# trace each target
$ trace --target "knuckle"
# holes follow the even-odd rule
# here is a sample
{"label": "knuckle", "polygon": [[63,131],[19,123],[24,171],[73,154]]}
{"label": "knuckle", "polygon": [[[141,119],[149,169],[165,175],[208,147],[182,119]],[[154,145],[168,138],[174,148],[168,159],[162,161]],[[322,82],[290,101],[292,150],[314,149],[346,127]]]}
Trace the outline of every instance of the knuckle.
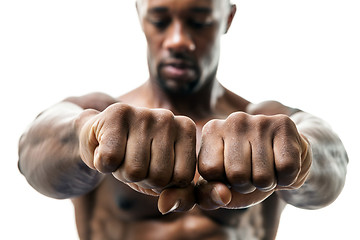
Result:
{"label": "knuckle", "polygon": [[140,168],[132,167],[128,167],[123,173],[124,178],[129,182],[137,182],[141,181],[146,177],[146,173]]}
{"label": "knuckle", "polygon": [[180,133],[182,137],[187,137],[190,139],[195,139],[196,137],[196,126],[194,122],[189,118],[185,117],[177,117],[175,118],[178,126],[178,134]]}
{"label": "knuckle", "polygon": [[194,121],[187,117],[183,116],[176,116],[175,119],[179,125],[181,129],[187,131],[192,132],[196,132],[196,126]]}
{"label": "knuckle", "polygon": [[202,135],[210,135],[216,132],[217,132],[217,131],[219,127],[220,123],[223,120],[213,119],[211,120],[204,125],[202,131]]}
{"label": "knuckle", "polygon": [[237,112],[230,114],[226,120],[225,119],[226,125],[225,124],[227,131],[232,132],[236,131],[235,132],[240,133],[245,131],[249,129],[249,127],[248,114],[241,112]]}
{"label": "knuckle", "polygon": [[167,186],[169,184],[170,180],[170,176],[163,171],[157,171],[155,170],[152,175],[147,180],[147,181],[149,184],[151,186],[155,188],[163,188]]}
{"label": "knuckle", "polygon": [[174,118],[174,114],[169,110],[165,109],[156,109],[154,110],[153,111],[153,116],[156,122],[160,124],[167,124],[173,122]]}
{"label": "knuckle", "polygon": [[276,168],[278,179],[278,184],[284,186],[291,185],[298,175],[300,168],[299,164],[297,164],[293,162],[287,161],[289,162],[284,162],[277,165]]}
{"label": "knuckle", "polygon": [[176,172],[175,171],[172,180],[172,185],[179,187],[185,187],[189,185],[192,181],[194,177],[195,172],[193,171],[185,171],[180,174]]}
{"label": "knuckle", "polygon": [[276,127],[280,130],[285,131],[283,132],[288,133],[296,131],[296,127],[295,123],[286,115],[280,114],[275,116],[274,115]]}
{"label": "knuckle", "polygon": [[221,172],[220,169],[216,164],[213,164],[209,161],[203,161],[199,162],[199,171],[200,175],[204,177],[204,179],[209,180],[220,180],[222,179],[224,174],[222,170]]}
{"label": "knuckle", "polygon": [[137,111],[135,120],[133,122],[132,126],[136,128],[136,131],[140,133],[141,136],[147,136],[147,135],[149,132],[150,126],[152,123],[153,119],[152,119],[150,110],[141,108],[143,109],[141,109]]}
{"label": "knuckle", "polygon": [[264,174],[254,175],[253,178],[253,184],[256,188],[263,189],[268,189],[272,188],[275,184],[275,180],[273,176],[272,175],[267,173],[262,173]]}
{"label": "knuckle", "polygon": [[153,127],[153,131],[157,132],[156,133],[156,134],[160,132],[165,136],[169,136],[173,135],[174,129],[175,120],[174,119],[175,117],[171,111],[164,109],[156,109],[152,111]]}
{"label": "knuckle", "polygon": [[277,174],[278,182],[279,185],[286,186],[292,183],[297,177],[301,169],[301,147],[297,140],[292,138],[286,138],[286,140],[276,147],[280,150],[276,156],[276,162],[275,166]]}
{"label": "knuckle", "polygon": [[291,161],[287,160],[289,161],[282,161],[276,165],[276,169],[278,173],[278,174],[285,175],[295,175],[299,172],[300,168],[300,166],[299,161]]}
{"label": "knuckle", "polygon": [[130,105],[122,103],[116,103],[107,108],[104,112],[106,112],[106,113],[116,117],[121,116],[126,116],[132,113],[133,111],[133,107],[130,106]]}
{"label": "knuckle", "polygon": [[247,184],[250,182],[251,173],[245,171],[237,170],[231,170],[233,171],[228,171],[226,174],[228,181],[233,185],[239,185],[239,186]]}
{"label": "knuckle", "polygon": [[130,105],[119,103],[117,103],[112,105],[106,109],[101,113],[101,118],[99,122],[99,126],[103,126],[105,129],[124,128],[128,128],[129,124],[129,120],[130,118],[133,114],[133,109]]}
{"label": "knuckle", "polygon": [[104,152],[99,152],[97,158],[95,161],[94,165],[97,170],[103,173],[108,173],[113,172],[117,169],[119,165],[119,161],[115,153],[111,151],[108,151]]}
{"label": "knuckle", "polygon": [[286,126],[290,126],[293,122],[287,115],[281,114],[276,115],[274,116],[277,120],[278,121],[282,124]]}
{"label": "knuckle", "polygon": [[234,121],[236,122],[240,120],[248,118],[246,117],[249,115],[243,112],[235,112],[231,113],[227,118],[226,121]]}
{"label": "knuckle", "polygon": [[255,123],[255,128],[260,134],[266,132],[268,132],[268,130],[271,124],[271,118],[273,118],[268,116],[262,115],[257,115],[254,117]]}
{"label": "knuckle", "polygon": [[143,122],[149,122],[147,121],[151,120],[151,111],[149,109],[143,108],[139,108],[136,113],[137,119],[138,121]]}

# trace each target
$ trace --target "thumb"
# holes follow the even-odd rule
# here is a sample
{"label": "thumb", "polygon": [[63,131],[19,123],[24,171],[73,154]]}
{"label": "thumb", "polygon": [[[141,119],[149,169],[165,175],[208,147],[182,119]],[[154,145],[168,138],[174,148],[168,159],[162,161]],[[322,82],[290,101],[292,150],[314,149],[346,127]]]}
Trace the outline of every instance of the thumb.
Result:
{"label": "thumb", "polygon": [[77,118],[75,122],[75,126],[79,141],[79,151],[81,159],[85,162],[88,167],[95,169],[94,162],[94,154],[97,147],[99,143],[92,129],[93,123],[94,125],[95,117],[99,112],[95,110],[89,109],[83,111]]}
{"label": "thumb", "polygon": [[163,215],[172,212],[182,212],[187,211],[193,208],[195,204],[194,186],[193,182],[192,184],[184,188],[168,188],[162,191],[160,194],[158,201],[158,208],[159,210]]}
{"label": "thumb", "polygon": [[213,210],[217,209],[221,207],[224,207],[229,204],[232,198],[232,194],[230,190],[224,183],[218,182],[208,182],[205,180],[201,178],[197,183],[196,188],[196,196],[197,204],[198,204],[200,208],[207,210]]}

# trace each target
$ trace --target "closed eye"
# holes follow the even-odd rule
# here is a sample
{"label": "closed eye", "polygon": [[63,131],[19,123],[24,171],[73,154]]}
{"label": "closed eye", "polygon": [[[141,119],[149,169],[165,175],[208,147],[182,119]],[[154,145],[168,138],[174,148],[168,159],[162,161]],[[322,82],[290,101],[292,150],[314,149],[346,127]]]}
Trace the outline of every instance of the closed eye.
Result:
{"label": "closed eye", "polygon": [[209,21],[198,21],[191,19],[188,21],[188,25],[193,28],[196,29],[201,29],[212,26],[213,22]]}
{"label": "closed eye", "polygon": [[170,23],[171,21],[168,19],[148,19],[148,20],[152,25],[161,30],[161,29],[165,29]]}

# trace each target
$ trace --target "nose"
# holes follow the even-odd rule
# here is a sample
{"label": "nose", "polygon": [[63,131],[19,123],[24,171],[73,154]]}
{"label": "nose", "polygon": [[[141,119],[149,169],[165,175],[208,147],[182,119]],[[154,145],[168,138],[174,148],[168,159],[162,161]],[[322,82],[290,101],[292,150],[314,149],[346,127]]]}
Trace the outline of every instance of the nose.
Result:
{"label": "nose", "polygon": [[191,35],[187,32],[185,28],[181,23],[182,22],[174,21],[171,25],[167,32],[166,37],[163,43],[164,48],[173,52],[191,52],[195,50],[195,44],[191,37]]}

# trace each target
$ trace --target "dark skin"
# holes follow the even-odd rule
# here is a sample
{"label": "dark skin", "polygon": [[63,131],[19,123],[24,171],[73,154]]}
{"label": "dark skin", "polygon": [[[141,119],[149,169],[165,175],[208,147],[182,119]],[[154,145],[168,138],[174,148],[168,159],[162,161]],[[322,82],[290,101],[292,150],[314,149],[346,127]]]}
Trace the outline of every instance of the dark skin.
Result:
{"label": "dark skin", "polygon": [[136,2],[140,21],[148,43],[149,79],[144,85],[116,99],[100,92],[79,97],[70,97],[42,113],[21,138],[19,150],[19,168],[33,187],[45,195],[56,198],[71,198],[74,204],[80,239],[274,239],[282,210],[287,203],[302,208],[315,209],[328,205],[339,195],[345,180],[347,157],[344,147],[338,137],[318,118],[274,101],[253,104],[223,87],[216,78],[221,35],[228,31],[237,8],[222,0],[144,0]]}

